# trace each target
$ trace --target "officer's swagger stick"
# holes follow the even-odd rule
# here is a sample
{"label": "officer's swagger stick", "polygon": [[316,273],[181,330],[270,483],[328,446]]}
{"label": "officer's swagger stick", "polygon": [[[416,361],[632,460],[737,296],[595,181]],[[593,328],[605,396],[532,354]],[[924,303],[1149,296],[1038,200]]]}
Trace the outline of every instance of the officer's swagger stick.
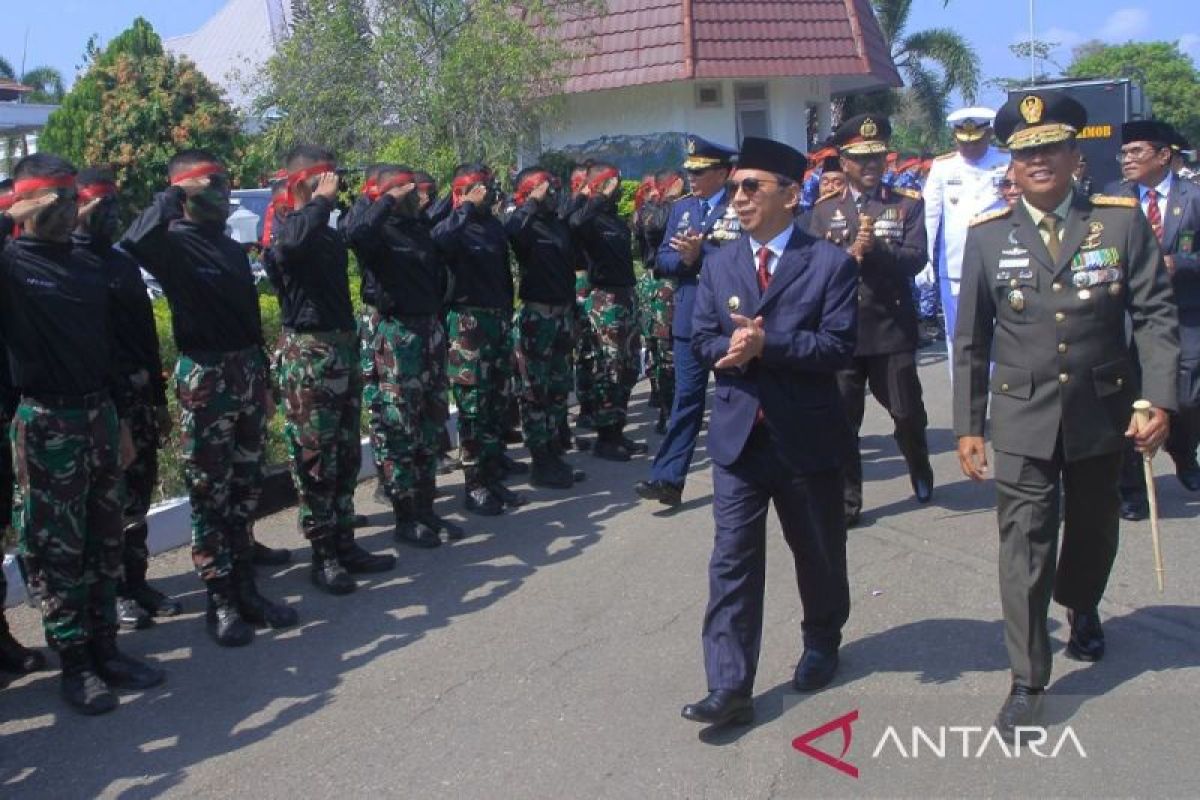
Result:
{"label": "officer's swagger stick", "polygon": [[[1164,581],[1165,573],[1160,540],[1158,506],[1155,488],[1152,461],[1154,453],[1147,452],[1143,454],[1144,477],[1149,501],[1152,543],[1158,589],[1161,594],[1164,590]],[[1149,423],[1152,404],[1146,400],[1136,400],[1133,405],[1137,427],[1139,430]]]}

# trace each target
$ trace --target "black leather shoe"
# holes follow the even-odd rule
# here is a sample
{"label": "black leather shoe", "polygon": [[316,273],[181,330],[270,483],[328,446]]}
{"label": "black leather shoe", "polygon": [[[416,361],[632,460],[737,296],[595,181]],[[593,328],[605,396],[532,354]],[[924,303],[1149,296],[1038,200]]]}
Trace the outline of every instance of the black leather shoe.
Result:
{"label": "black leather shoe", "polygon": [[634,489],[638,496],[647,500],[654,500],[668,506],[678,506],[681,502],[682,486],[678,486],[665,481],[657,480],[643,481],[636,482]]}
{"label": "black leather shoe", "polygon": [[1138,498],[1134,499],[1122,499],[1120,506],[1120,515],[1122,519],[1130,521],[1139,521],[1145,519],[1149,513],[1149,508],[1148,501],[1144,498]]}
{"label": "black leather shoe", "polygon": [[25,647],[15,640],[8,628],[6,620],[0,612],[0,671],[20,674],[33,672],[43,669],[46,665],[45,657],[41,652]]}
{"label": "black leather shoe", "polygon": [[1094,662],[1100,660],[1105,652],[1105,639],[1098,611],[1094,609],[1079,611],[1068,609],[1067,616],[1070,627],[1070,635],[1064,654],[1075,661]]}
{"label": "black leather shoe", "polygon": [[284,548],[270,548],[256,541],[253,546],[252,557],[252,563],[255,565],[266,566],[280,566],[289,563],[291,559],[291,555],[290,551]]}
{"label": "black leather shoe", "polygon": [[133,598],[118,597],[116,603],[117,623],[122,630],[134,630],[147,628],[153,624],[151,617]]}
{"label": "black leather shoe", "polygon": [[1188,491],[1193,492],[1200,491],[1200,466],[1194,461],[1190,464],[1176,465],[1176,474],[1179,481]]}
{"label": "black leather shoe", "polygon": [[825,687],[834,679],[839,663],[838,651],[825,652],[809,648],[805,648],[795,670],[793,682],[793,686],[797,691],[806,692],[814,691]]}
{"label": "black leather shoe", "polygon": [[206,615],[206,627],[209,634],[219,646],[235,647],[249,645],[254,637],[254,629],[242,620],[232,598],[232,594],[228,584],[228,579],[214,579],[207,582],[208,604]]}
{"label": "black leather shoe", "polygon": [[487,487],[481,486],[465,491],[464,505],[467,511],[484,516],[496,516],[503,513],[503,504]]}
{"label": "black leather shoe", "polygon": [[684,706],[681,712],[682,718],[710,725],[741,724],[752,724],[754,717],[753,699],[748,695],[731,690],[719,689],[713,691],[701,701]]}
{"label": "black leather shoe", "polygon": [[910,480],[915,498],[918,503],[925,504],[931,501],[934,484],[934,479],[932,469],[926,460],[924,465],[915,470],[910,476]]}
{"label": "black leather shoe", "polygon": [[144,690],[163,683],[166,677],[165,671],[122,653],[117,649],[115,641],[106,638],[94,640],[89,643],[94,665],[97,673],[111,688],[133,690]]}
{"label": "black leather shoe", "polygon": [[336,596],[343,596],[354,592],[357,588],[357,584],[338,558],[318,555],[314,548],[314,556],[310,568],[310,580],[312,584],[326,593]]}
{"label": "black leather shoe", "polygon": [[179,615],[183,610],[181,602],[164,594],[148,584],[144,583],[138,586],[134,586],[128,589],[128,596],[133,600],[152,617],[171,617]]}
{"label": "black leather shoe", "polygon": [[1030,727],[1038,725],[1044,696],[1044,689],[1031,687],[1014,683],[1008,697],[999,712],[994,724],[1003,739],[1010,744],[1014,742],[1016,727]]}
{"label": "black leather shoe", "polygon": [[61,693],[68,704],[77,712],[87,715],[97,715],[114,710],[118,704],[118,699],[97,673],[87,646],[82,643],[65,647],[59,653],[62,664]]}

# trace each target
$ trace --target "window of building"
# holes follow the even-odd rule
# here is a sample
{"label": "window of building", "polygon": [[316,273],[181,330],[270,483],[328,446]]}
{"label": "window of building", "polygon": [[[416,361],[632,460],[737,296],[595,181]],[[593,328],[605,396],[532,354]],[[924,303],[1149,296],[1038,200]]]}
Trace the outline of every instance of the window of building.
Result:
{"label": "window of building", "polygon": [[723,106],[722,91],[721,83],[702,83],[695,85],[695,104],[697,108],[719,108]]}
{"label": "window of building", "polygon": [[747,136],[770,137],[769,112],[767,86],[763,83],[741,83],[735,85],[735,106],[738,142]]}

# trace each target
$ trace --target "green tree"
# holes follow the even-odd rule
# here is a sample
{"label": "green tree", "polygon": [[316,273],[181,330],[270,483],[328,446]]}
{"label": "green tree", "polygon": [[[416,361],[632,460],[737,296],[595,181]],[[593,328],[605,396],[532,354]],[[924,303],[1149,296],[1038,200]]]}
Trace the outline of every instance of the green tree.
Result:
{"label": "green tree", "polygon": [[1172,124],[1192,143],[1200,142],[1200,73],[1191,59],[1179,49],[1178,43],[1160,41],[1111,45],[1089,42],[1077,48],[1065,74],[1072,78],[1133,78],[1140,83],[1150,103],[1154,117]]}
{"label": "green tree", "polygon": [[161,40],[147,21],[140,18],[102,50],[92,49],[89,68],[63,100],[61,108],[52,114],[39,142],[41,149],[61,155],[78,164],[108,164],[115,170],[122,190],[122,209],[126,216],[147,204],[154,193],[164,187],[167,161],[177,150],[194,147],[208,148],[236,169],[240,162],[241,133],[234,113],[216,88],[188,60],[178,60],[163,51]]}
{"label": "green tree", "polygon": [[[979,59],[973,48],[961,35],[949,28],[936,28],[913,32],[907,31],[913,0],[871,0],[874,10],[893,60],[906,82],[906,88],[867,93],[846,98],[842,110],[843,117],[867,111],[899,116],[912,141],[930,150],[941,143],[949,96],[956,90],[968,104],[974,101],[980,82]],[[949,0],[943,0],[943,6],[949,5]]]}
{"label": "green tree", "polygon": [[[35,67],[18,75],[12,65],[7,59],[0,57],[0,78],[15,81],[33,89],[21,96],[21,102],[45,104],[55,104],[60,103],[64,95],[64,80],[62,74],[56,69],[46,66]],[[10,172],[15,161],[29,153],[28,138],[24,135],[11,136],[4,137],[4,150],[6,157],[5,171]]]}

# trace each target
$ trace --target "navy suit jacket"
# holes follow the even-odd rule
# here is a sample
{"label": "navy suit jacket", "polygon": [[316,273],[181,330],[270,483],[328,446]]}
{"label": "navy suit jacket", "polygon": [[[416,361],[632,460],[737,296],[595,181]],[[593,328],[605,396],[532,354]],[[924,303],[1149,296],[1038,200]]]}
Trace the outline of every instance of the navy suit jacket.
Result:
{"label": "navy suit jacket", "polygon": [[[679,254],[670,245],[671,238],[679,232],[684,215],[688,216],[684,229],[690,228],[705,234],[711,233],[714,224],[724,216],[731,193],[726,189],[719,204],[711,208],[707,218],[701,219],[701,200],[693,194],[679,199],[672,204],[665,231],[665,236],[657,252],[655,271],[657,276],[674,278],[678,282],[674,296],[675,308],[673,318],[672,333],[674,337],[689,338],[692,334],[693,306],[700,273],[707,260],[722,249],[722,245],[705,238],[702,246],[702,253],[698,263],[690,266],[683,264]],[[737,243],[728,242],[724,248]]]}
{"label": "navy suit jacket", "polygon": [[[1163,234],[1161,249],[1164,254],[1173,256],[1175,271],[1172,281],[1177,305],[1181,311],[1200,311],[1200,187],[1190,181],[1174,175],[1166,205],[1161,207],[1163,222]],[[1140,200],[1140,193],[1134,182],[1122,181],[1105,188],[1107,194],[1131,196]]]}
{"label": "navy suit jacket", "polygon": [[738,313],[751,319],[762,315],[766,343],[760,357],[741,368],[716,370],[715,398],[708,437],[708,452],[716,464],[729,467],[740,455],[753,428],[760,405],[773,443],[784,463],[803,474],[838,467],[850,429],[834,373],[849,364],[856,345],[858,301],[857,265],[844,250],[812,236],[793,224],[792,234],[765,293],[760,293],[750,243],[746,234],[710,257],[700,278],[694,309],[692,348],[698,359],[710,369],[726,353],[735,328],[729,307],[736,304]]}

